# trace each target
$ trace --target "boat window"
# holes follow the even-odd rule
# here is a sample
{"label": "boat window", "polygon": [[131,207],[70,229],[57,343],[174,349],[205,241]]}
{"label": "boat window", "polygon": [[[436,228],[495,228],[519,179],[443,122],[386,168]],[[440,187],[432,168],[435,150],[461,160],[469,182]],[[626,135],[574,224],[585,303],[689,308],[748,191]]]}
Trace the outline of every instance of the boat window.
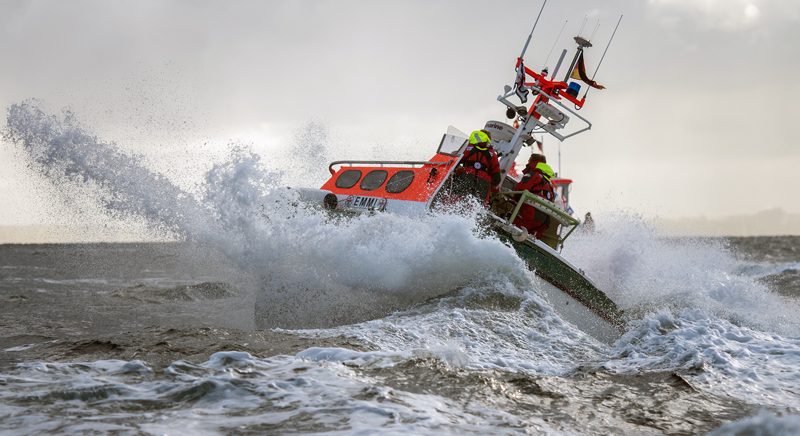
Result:
{"label": "boat window", "polygon": [[385,189],[387,193],[400,193],[407,189],[412,182],[414,178],[415,173],[411,170],[403,170],[395,173],[388,181]]}
{"label": "boat window", "polygon": [[439,153],[455,157],[460,156],[462,148],[467,143],[467,139],[459,137],[449,134],[445,134],[443,137],[438,149],[437,153]]}
{"label": "boat window", "polygon": [[347,170],[341,173],[335,183],[335,187],[343,189],[348,189],[356,185],[361,178],[362,172],[359,170],[354,170],[350,169],[352,170]]}
{"label": "boat window", "polygon": [[388,176],[388,172],[385,170],[373,170],[366,174],[361,182],[360,187],[363,190],[368,191],[372,191],[377,189],[381,187],[386,180]]}

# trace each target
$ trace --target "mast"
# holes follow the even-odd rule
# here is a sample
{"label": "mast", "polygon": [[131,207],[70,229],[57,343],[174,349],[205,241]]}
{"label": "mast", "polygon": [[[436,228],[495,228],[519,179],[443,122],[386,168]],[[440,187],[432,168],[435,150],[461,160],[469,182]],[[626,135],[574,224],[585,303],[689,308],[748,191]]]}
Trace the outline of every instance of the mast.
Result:
{"label": "mast", "polygon": [[518,59],[523,59],[526,51],[527,51],[528,46],[532,38],[532,35],[537,25],[547,1],[548,0],[544,0],[543,4],[538,15],[534,25],[530,33],[524,46],[521,54]]}
{"label": "mast", "polygon": [[[526,52],[547,0],[545,1],[515,66],[516,72],[515,87],[505,86],[504,91],[497,99],[507,107],[508,118],[514,118],[518,123],[512,138],[508,142],[503,141],[494,146],[500,160],[501,174],[505,177],[522,147],[529,143],[534,134],[550,134],[561,142],[568,138],[591,129],[592,124],[578,113],[585,103],[585,96],[579,99],[576,87],[570,88],[570,79],[586,48],[592,47],[592,42],[581,36],[573,37],[578,47],[563,80],[554,76],[559,72],[567,50],[562,52],[553,75],[548,75],[546,66],[538,73],[524,66],[523,57]],[[577,129],[564,130],[571,119],[579,119],[585,126]],[[532,91],[535,97],[533,102],[526,105],[528,91]],[[509,99],[513,97],[518,97],[521,103],[512,103]],[[559,143],[559,174],[561,170],[560,147]]]}

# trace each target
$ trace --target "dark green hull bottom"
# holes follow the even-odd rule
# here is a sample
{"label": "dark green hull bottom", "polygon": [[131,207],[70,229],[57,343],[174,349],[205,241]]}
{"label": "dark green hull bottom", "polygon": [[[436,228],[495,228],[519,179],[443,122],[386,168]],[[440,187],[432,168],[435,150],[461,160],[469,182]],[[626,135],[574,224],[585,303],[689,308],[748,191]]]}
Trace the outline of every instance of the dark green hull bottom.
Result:
{"label": "dark green hull bottom", "polygon": [[500,239],[514,247],[519,256],[535,274],[587,308],[596,315],[613,326],[622,333],[623,315],[614,302],[588,280],[581,272],[576,270],[549,252],[528,242],[517,242],[503,232],[498,232]]}

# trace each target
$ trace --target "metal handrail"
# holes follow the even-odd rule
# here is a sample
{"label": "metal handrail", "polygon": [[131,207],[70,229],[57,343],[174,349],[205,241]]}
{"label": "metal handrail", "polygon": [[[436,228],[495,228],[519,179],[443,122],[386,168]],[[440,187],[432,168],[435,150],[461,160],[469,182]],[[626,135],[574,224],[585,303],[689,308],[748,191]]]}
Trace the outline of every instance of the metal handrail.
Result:
{"label": "metal handrail", "polygon": [[522,206],[526,202],[532,206],[540,210],[544,213],[554,218],[563,225],[571,227],[568,233],[561,238],[559,235],[558,244],[562,244],[580,224],[580,220],[559,209],[552,203],[526,190],[520,191],[504,191],[496,193],[499,195],[521,195],[514,210],[508,222],[513,223]]}
{"label": "metal handrail", "polygon": [[[549,133],[561,141],[591,129],[592,123],[565,105],[560,100],[560,96],[557,98],[543,91],[537,86],[531,86],[527,89],[532,89],[549,98],[549,101],[556,104],[587,124],[587,126],[565,136],[555,132],[554,128],[552,132],[543,128],[547,125],[539,120],[534,118],[532,119],[536,121],[531,133],[538,127],[541,126],[541,130]],[[498,96],[497,100],[504,104],[515,111],[517,107],[506,99],[514,94],[514,91],[510,91],[504,95]]]}
{"label": "metal handrail", "polygon": [[521,196],[510,220],[512,223],[523,203],[524,202],[531,202],[543,207],[548,210],[542,212],[552,216],[554,213],[562,223],[562,224],[572,226],[580,224],[580,220],[575,218],[558,208],[552,203],[526,190],[521,191],[509,191],[499,192],[498,194],[507,195],[505,194],[515,195],[519,194]]}
{"label": "metal handrail", "polygon": [[329,170],[331,174],[335,174],[333,167],[334,165],[355,164],[375,164],[383,166],[384,165],[433,165],[438,166],[447,165],[453,161],[451,160],[445,162],[423,161],[337,161],[331,162],[329,166]]}

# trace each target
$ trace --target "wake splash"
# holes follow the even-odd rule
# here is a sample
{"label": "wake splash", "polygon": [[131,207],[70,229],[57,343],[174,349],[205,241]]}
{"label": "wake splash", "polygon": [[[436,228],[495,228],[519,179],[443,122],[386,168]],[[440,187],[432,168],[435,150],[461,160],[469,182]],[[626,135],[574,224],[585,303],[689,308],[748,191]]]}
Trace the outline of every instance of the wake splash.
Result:
{"label": "wake splash", "polygon": [[639,217],[621,214],[608,223],[602,232],[578,234],[564,250],[564,256],[581,267],[620,307],[636,319],[665,311],[677,312],[687,309],[700,309],[735,324],[763,331],[792,336],[800,336],[800,326],[796,321],[800,316],[800,309],[796,302],[781,297],[759,279],[765,274],[752,274],[755,264],[739,256],[730,249],[725,240],[701,238],[667,238],[660,235]]}
{"label": "wake splash", "polygon": [[[256,311],[259,328],[281,327],[290,328],[321,328],[373,319],[424,300],[454,291],[492,271],[501,271],[506,278],[526,270],[511,248],[494,239],[484,239],[474,236],[479,231],[473,218],[454,215],[431,215],[416,217],[379,214],[375,216],[360,216],[345,223],[310,222],[308,216],[293,219],[292,230],[281,243],[282,257],[271,264],[265,278],[264,290],[257,302]],[[293,294],[291,307],[280,303],[288,294]],[[308,312],[319,314],[314,319],[302,315]]]}
{"label": "wake splash", "polygon": [[[255,321],[257,328],[322,328],[374,319],[433,297],[461,290],[490,275],[503,278],[495,286],[532,287],[526,268],[511,248],[490,237],[483,237],[474,215],[440,214],[412,217],[383,214],[336,220],[314,206],[300,202],[297,192],[285,186],[307,186],[311,170],[325,171],[320,162],[328,158],[325,127],[312,123],[295,136],[294,154],[308,160],[295,171],[280,171],[242,144],[232,146],[226,160],[211,165],[199,181],[183,189],[167,175],[150,170],[142,158],[125,154],[113,143],[99,139],[79,123],[73,113],[65,109],[60,115],[47,114],[34,100],[10,106],[3,139],[14,146],[19,158],[32,173],[47,181],[68,204],[96,206],[107,219],[143,221],[156,234],[192,242],[221,253],[239,268],[238,286],[255,298]],[[788,303],[749,274],[747,262],[737,258],[718,240],[662,238],[638,217],[622,216],[602,233],[573,235],[563,255],[586,272],[634,321],[664,310],[702,309],[735,324],[791,336],[800,336],[796,304]]]}
{"label": "wake splash", "polygon": [[[506,276],[525,269],[512,250],[496,240],[479,238],[474,216],[444,215],[409,217],[383,215],[338,221],[314,206],[300,202],[296,191],[284,188],[295,180],[287,173],[272,169],[246,146],[233,146],[226,160],[213,165],[196,185],[183,189],[166,175],[151,171],[142,158],[123,153],[114,142],[104,142],[79,123],[72,111],[64,110],[60,115],[48,114],[33,100],[10,106],[3,138],[15,147],[16,154],[32,173],[47,182],[67,204],[100,210],[105,218],[139,220],[156,234],[193,243],[219,251],[239,267],[242,274],[236,286],[246,286],[250,295],[257,294],[255,322],[258,328],[318,328],[366,320],[459,288],[489,270],[503,271]],[[315,161],[326,155],[317,125],[295,136],[316,151],[308,156]],[[301,179],[309,178],[299,169]]]}
{"label": "wake splash", "polygon": [[235,220],[219,223],[219,218],[230,218],[222,211],[234,201],[250,207],[254,201],[251,191],[228,200],[224,205],[217,202],[224,192],[241,188],[248,184],[252,186],[263,185],[268,174],[253,175],[260,171],[258,157],[240,148],[232,150],[229,163],[215,166],[206,175],[208,182],[196,196],[177,186],[166,177],[148,169],[140,157],[127,155],[121,152],[114,143],[103,142],[80,125],[74,113],[65,108],[60,116],[47,114],[34,100],[12,105],[8,110],[7,124],[2,138],[16,147],[17,156],[33,174],[39,176],[49,183],[64,200],[86,219],[91,219],[89,206],[98,206],[106,216],[117,219],[136,218],[142,220],[161,237],[175,236],[198,240],[213,239],[220,229],[236,225]]}

